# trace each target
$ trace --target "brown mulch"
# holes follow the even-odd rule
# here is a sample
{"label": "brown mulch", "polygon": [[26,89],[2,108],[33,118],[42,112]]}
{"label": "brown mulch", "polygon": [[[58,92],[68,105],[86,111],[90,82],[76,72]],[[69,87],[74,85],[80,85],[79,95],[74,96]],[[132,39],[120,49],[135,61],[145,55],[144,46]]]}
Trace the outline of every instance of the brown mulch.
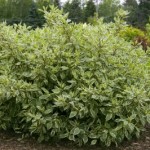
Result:
{"label": "brown mulch", "polygon": [[19,139],[18,135],[16,135],[10,132],[9,133],[7,132],[1,131],[0,134],[0,150],[150,150],[150,125],[146,127],[146,129],[141,135],[140,139],[135,139],[129,142],[127,140],[118,147],[112,146],[109,148],[104,147],[97,145],[98,146],[93,146],[87,145],[82,147],[78,147],[78,146],[72,143],[68,142],[61,142],[52,144],[53,142],[50,144],[46,143],[40,144],[33,139],[29,139],[19,140]]}

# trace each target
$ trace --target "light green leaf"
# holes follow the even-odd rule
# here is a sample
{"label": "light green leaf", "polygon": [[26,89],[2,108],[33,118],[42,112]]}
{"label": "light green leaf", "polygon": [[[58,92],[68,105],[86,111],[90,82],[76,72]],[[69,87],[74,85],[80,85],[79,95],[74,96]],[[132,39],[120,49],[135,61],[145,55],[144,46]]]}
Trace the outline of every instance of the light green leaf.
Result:
{"label": "light green leaf", "polygon": [[107,114],[106,117],[106,121],[110,121],[108,120],[112,119],[112,114]]}
{"label": "light green leaf", "polygon": [[109,132],[112,137],[115,138],[116,138],[116,134],[112,131]]}
{"label": "light green leaf", "polygon": [[91,145],[95,145],[97,142],[97,140],[92,140],[91,143]]}
{"label": "light green leaf", "polygon": [[44,115],[45,113],[46,115],[51,113],[53,110],[54,109],[47,109],[44,111]]}
{"label": "light green leaf", "polygon": [[50,95],[48,94],[44,95],[41,95],[39,98],[40,100],[45,99],[45,100],[49,98]]}
{"label": "light green leaf", "polygon": [[68,70],[68,67],[64,66],[60,67],[63,69],[61,70]]}
{"label": "light green leaf", "polygon": [[48,122],[46,125],[48,130],[52,128],[53,124],[52,126],[52,122]]}
{"label": "light green leaf", "polygon": [[83,141],[85,145],[88,141],[88,136],[84,135],[83,137]]}
{"label": "light green leaf", "polygon": [[128,125],[131,132],[133,131],[135,127],[134,124],[130,123]]}
{"label": "light green leaf", "polygon": [[72,118],[76,116],[77,115],[77,111],[71,111],[70,116],[69,114],[69,118]]}
{"label": "light green leaf", "polygon": [[93,118],[96,118],[97,114],[96,113],[93,109],[92,107],[90,110],[90,112]]}
{"label": "light green leaf", "polygon": [[74,129],[74,131],[73,135],[78,135],[80,133],[80,129],[78,127]]}

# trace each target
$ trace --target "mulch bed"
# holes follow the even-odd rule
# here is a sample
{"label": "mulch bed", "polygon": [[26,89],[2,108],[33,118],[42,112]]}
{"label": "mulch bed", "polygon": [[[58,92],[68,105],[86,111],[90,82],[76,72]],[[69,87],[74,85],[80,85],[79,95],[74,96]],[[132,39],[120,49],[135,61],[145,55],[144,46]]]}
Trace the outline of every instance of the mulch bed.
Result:
{"label": "mulch bed", "polygon": [[109,148],[103,147],[99,145],[93,146],[87,145],[82,147],[78,147],[78,146],[70,142],[62,141],[64,142],[54,143],[44,143],[40,144],[33,139],[29,139],[19,140],[19,136],[15,134],[14,133],[1,131],[0,134],[0,150],[150,150],[150,125],[146,127],[146,131],[142,132],[140,139],[135,139],[129,142],[127,140],[118,147],[112,146]]}

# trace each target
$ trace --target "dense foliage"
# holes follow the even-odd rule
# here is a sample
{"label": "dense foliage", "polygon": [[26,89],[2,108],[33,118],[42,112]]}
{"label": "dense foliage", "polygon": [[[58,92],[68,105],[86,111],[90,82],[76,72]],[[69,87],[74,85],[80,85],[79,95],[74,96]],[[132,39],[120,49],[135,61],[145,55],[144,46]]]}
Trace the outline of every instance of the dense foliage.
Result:
{"label": "dense foliage", "polygon": [[93,25],[68,23],[67,15],[63,16],[61,11],[51,7],[51,13],[44,11],[47,22],[43,28],[32,30],[24,26],[18,25],[12,26],[0,25],[0,121],[0,129],[11,129],[24,134],[37,136],[39,141],[48,141],[52,138],[61,139],[65,138],[76,142],[80,144],[90,142],[94,144],[101,142],[108,146],[112,143],[118,143],[126,138],[130,139],[135,135],[138,137],[145,124],[150,121],[149,79],[147,58],[141,48],[136,49],[129,43],[119,37],[117,33],[119,28],[123,27],[122,21],[117,16],[115,19],[116,23],[104,24],[101,19],[97,21],[97,25]]}
{"label": "dense foliage", "polygon": [[119,33],[119,35],[127,41],[129,42],[133,42],[132,43],[134,46],[141,45],[143,49],[143,50],[147,51],[148,47],[150,47],[150,39],[149,32],[150,34],[149,28],[149,24],[147,24],[146,29],[146,31],[145,32],[137,28],[130,26],[128,26],[122,29]]}
{"label": "dense foliage", "polygon": [[124,28],[119,32],[121,33],[119,33],[121,37],[122,37],[126,40],[128,41],[135,40],[135,38],[136,38],[140,36],[140,37],[144,37],[145,35],[145,34],[142,30],[132,27],[133,26],[129,26]]}

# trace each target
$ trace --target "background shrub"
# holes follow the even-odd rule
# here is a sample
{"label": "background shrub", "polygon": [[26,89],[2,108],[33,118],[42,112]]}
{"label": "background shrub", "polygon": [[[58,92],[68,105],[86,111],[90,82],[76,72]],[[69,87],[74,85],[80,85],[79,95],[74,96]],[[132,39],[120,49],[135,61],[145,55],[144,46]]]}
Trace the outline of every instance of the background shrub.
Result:
{"label": "background shrub", "polygon": [[147,58],[142,50],[139,48],[135,51],[132,45],[116,35],[116,29],[115,24],[104,24],[102,20],[98,20],[95,26],[84,24],[80,24],[68,23],[67,19],[67,15],[62,15],[62,11],[56,9],[52,7],[50,13],[45,10],[44,11],[47,22],[42,29],[38,28],[34,30],[20,25],[12,26],[0,25],[0,116],[0,129],[12,129],[16,131],[25,134],[33,135],[37,137],[39,141],[48,141],[52,138],[61,139],[67,138],[80,144],[90,142],[94,145],[98,142],[102,142],[108,146],[112,143],[120,143],[124,138],[131,139],[134,135],[139,136],[140,132],[148,121],[150,123],[150,112],[148,92],[149,90],[149,79]]}
{"label": "background shrub", "polygon": [[143,50],[147,51],[148,47],[150,47],[150,41],[149,30],[149,26],[147,23],[147,30],[145,32],[141,30],[131,26],[128,26],[123,29],[119,32],[119,35],[127,41],[129,42],[133,42],[132,43],[134,46],[141,45],[143,49]]}
{"label": "background shrub", "polygon": [[126,27],[119,32],[121,33],[119,33],[121,37],[122,37],[126,40],[128,41],[132,41],[136,39],[134,38],[140,37],[144,37],[145,35],[145,33],[141,30],[131,26],[128,26]]}

